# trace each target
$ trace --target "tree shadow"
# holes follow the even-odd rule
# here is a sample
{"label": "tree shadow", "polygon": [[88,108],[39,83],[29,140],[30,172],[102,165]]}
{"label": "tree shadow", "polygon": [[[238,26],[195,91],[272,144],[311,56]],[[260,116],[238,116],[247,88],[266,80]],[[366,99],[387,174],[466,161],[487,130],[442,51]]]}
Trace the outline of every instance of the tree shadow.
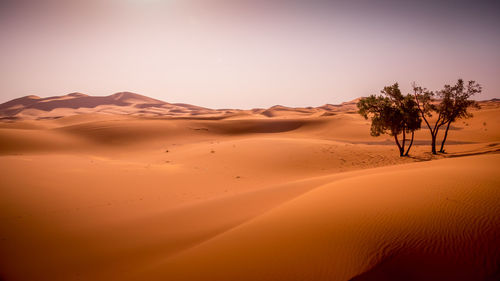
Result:
{"label": "tree shadow", "polygon": [[500,153],[500,143],[492,143],[485,146],[485,147],[472,150],[459,152],[449,153],[445,152],[443,153],[439,153],[435,155],[430,152],[425,153],[420,155],[410,155],[406,157],[414,160],[418,162],[429,161],[438,159],[453,158],[481,155],[488,154],[495,154]]}

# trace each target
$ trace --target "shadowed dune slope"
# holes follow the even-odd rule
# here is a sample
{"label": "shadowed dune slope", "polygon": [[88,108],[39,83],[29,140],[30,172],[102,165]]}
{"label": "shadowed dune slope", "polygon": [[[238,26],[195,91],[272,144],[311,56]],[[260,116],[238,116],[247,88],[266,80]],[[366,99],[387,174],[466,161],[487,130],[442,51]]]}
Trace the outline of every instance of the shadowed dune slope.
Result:
{"label": "shadowed dune slope", "polygon": [[497,273],[500,260],[500,201],[499,154],[404,165],[395,170],[372,172],[367,169],[365,175],[346,179],[325,185],[299,197],[269,212],[203,243],[138,274],[138,280],[387,280],[488,280]]}

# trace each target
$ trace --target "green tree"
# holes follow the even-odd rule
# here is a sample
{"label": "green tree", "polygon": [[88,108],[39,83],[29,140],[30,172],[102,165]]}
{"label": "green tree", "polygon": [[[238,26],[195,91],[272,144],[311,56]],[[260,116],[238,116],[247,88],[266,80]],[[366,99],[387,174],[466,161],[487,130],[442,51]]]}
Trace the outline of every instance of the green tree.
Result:
{"label": "green tree", "polygon": [[[414,98],[421,116],[430,131],[431,137],[431,150],[433,154],[437,154],[436,145],[437,136],[441,128],[445,125],[445,134],[441,145],[440,152],[444,152],[444,145],[446,141],[451,123],[459,119],[472,117],[472,113],[468,112],[468,108],[473,107],[478,107],[477,102],[469,99],[474,95],[482,91],[481,86],[474,81],[469,81],[466,86],[461,78],[457,82],[454,86],[449,85],[445,85],[443,89],[435,93],[419,86],[413,83]],[[434,114],[438,115],[433,124],[429,123]]]}
{"label": "green tree", "polygon": [[[378,136],[387,133],[394,137],[395,142],[398,147],[401,156],[408,156],[410,150],[412,146],[414,138],[414,132],[421,128],[421,119],[417,105],[413,97],[409,95],[403,95],[400,90],[397,82],[393,85],[387,86],[381,91],[382,95],[373,95],[361,99],[358,103],[359,114],[366,119],[371,118],[371,136]],[[406,140],[406,134],[411,133],[411,140],[405,152]],[[399,134],[402,134],[402,142],[399,141]]]}
{"label": "green tree", "polygon": [[451,123],[455,122],[459,119],[465,119],[473,117],[473,114],[467,110],[472,107],[479,108],[479,105],[476,101],[469,99],[473,96],[482,92],[482,88],[481,85],[471,80],[465,85],[463,79],[458,79],[457,83],[453,86],[445,85],[444,89],[439,92],[439,96],[442,100],[441,105],[439,108],[443,113],[446,127],[444,137],[441,143],[440,152],[445,153],[444,147],[448,134]]}
{"label": "green tree", "polygon": [[436,142],[437,134],[439,129],[444,123],[441,114],[437,119],[433,125],[430,124],[429,120],[437,110],[435,99],[434,100],[435,93],[419,86],[414,83],[413,85],[414,95],[415,100],[421,117],[424,121],[431,134],[431,150],[433,154],[437,154],[436,147]]}

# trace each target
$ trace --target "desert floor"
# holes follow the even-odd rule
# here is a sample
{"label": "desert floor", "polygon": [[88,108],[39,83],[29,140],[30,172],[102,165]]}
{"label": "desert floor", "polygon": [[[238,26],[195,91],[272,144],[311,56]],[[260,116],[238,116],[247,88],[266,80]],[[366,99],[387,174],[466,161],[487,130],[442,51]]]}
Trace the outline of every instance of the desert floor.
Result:
{"label": "desert floor", "polygon": [[369,122],[351,112],[339,112],[330,116],[310,116],[286,112],[268,117],[251,113],[224,118],[151,118],[106,114],[84,114],[54,119],[0,121],[0,277],[1,281],[134,280],[211,280],[215,281],[302,280],[500,280],[500,103],[490,103],[474,113],[474,118],[457,122],[450,132],[446,154],[431,156],[427,128],[418,131],[410,157],[400,158],[390,136],[374,137],[369,136]]}

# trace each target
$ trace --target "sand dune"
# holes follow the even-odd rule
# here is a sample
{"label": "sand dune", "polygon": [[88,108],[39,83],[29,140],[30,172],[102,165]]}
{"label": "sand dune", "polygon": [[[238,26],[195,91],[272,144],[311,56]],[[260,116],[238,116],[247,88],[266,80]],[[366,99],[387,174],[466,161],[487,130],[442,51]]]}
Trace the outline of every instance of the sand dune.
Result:
{"label": "sand dune", "polygon": [[500,257],[500,219],[499,198],[500,104],[496,101],[482,101],[483,108],[474,112],[474,118],[455,123],[450,132],[446,154],[431,156],[425,128],[417,133],[412,157],[400,159],[390,137],[370,138],[368,122],[353,112],[356,101],[314,108],[290,108],[279,106],[268,109],[241,110],[225,109],[214,110],[183,104],[170,104],[127,92],[105,97],[92,97],[76,93],[60,97],[42,98],[30,96],[0,105],[0,112],[5,117],[0,126],[0,280],[276,280],[498,280]]}
{"label": "sand dune", "polygon": [[43,119],[54,119],[74,115],[100,113],[98,114],[128,115],[154,117],[177,117],[184,118],[188,117],[211,118],[216,118],[220,119],[243,116],[262,117],[272,117],[289,118],[309,116],[330,116],[338,112],[354,112],[356,107],[356,100],[338,105],[332,105],[328,104],[320,107],[294,108],[277,105],[267,109],[238,110],[234,109],[211,109],[194,105],[179,103],[168,103],[130,92],[122,92],[107,96],[91,96],[80,93],[72,93],[67,95],[42,98],[32,95],[12,100],[0,105],[0,118],[8,120]]}
{"label": "sand dune", "polygon": [[212,114],[217,112],[213,110],[200,107],[183,104],[171,104],[134,93],[126,92],[121,92],[108,96],[90,96],[79,93],[74,93],[63,96],[57,96],[45,98],[41,98],[37,96],[28,96],[7,102],[0,105],[0,117],[7,119],[29,119],[60,118],[66,116],[91,113],[153,116],[183,113],[188,114]]}
{"label": "sand dune", "polygon": [[25,109],[37,109],[43,111],[50,111],[59,108],[93,108],[99,105],[111,105],[122,106],[130,104],[164,104],[166,103],[143,96],[131,93],[119,93],[105,97],[93,97],[79,93],[74,93],[59,97],[40,98],[35,96],[29,96],[11,101],[0,105],[1,113],[8,115],[14,115]]}
{"label": "sand dune", "polygon": [[500,261],[500,212],[498,187],[500,183],[498,162],[500,157],[496,155],[438,161],[428,164],[413,164],[400,167],[397,171],[377,170],[367,170],[363,176],[351,177],[321,186],[284,204],[261,216],[256,217],[156,265],[151,269],[138,273],[141,278],[152,280],[400,280],[482,280],[494,278]]}

